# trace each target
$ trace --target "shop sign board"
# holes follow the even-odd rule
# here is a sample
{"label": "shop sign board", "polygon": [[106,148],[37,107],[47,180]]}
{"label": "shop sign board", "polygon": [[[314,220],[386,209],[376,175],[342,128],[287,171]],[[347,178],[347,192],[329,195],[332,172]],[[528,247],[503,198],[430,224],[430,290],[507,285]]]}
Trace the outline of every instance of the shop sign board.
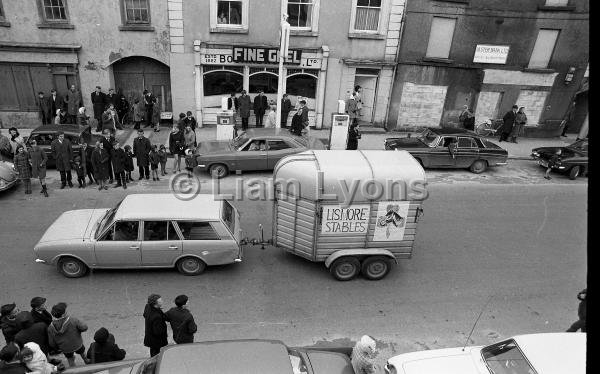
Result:
{"label": "shop sign board", "polygon": [[322,216],[321,234],[326,235],[334,235],[338,234],[347,235],[366,235],[368,227],[370,212],[370,204],[355,204],[350,206],[332,205],[323,205]]}
{"label": "shop sign board", "polygon": [[510,47],[509,46],[495,45],[482,45],[478,44],[476,47],[473,63],[478,63],[503,64],[506,64],[506,62]]}
{"label": "shop sign board", "polygon": [[[279,61],[279,49],[275,48],[231,47],[233,48],[207,49],[201,56],[201,64],[212,65],[236,65],[259,64],[264,64],[277,65]],[[297,66],[301,68],[312,68],[317,69],[321,67],[321,58],[317,57],[317,53],[303,53],[302,50],[290,49],[286,58],[283,64]]]}

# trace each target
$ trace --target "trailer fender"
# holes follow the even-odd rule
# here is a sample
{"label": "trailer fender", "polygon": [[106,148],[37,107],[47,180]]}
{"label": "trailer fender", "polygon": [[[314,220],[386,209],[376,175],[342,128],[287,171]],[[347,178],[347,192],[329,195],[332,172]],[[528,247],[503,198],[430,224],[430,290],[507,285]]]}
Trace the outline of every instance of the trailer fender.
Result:
{"label": "trailer fender", "polygon": [[398,263],[395,257],[390,251],[383,249],[349,249],[345,250],[340,250],[333,253],[325,260],[325,265],[328,269],[334,261],[341,257],[347,256],[362,257],[366,257],[379,255],[388,257],[394,260],[395,263]]}

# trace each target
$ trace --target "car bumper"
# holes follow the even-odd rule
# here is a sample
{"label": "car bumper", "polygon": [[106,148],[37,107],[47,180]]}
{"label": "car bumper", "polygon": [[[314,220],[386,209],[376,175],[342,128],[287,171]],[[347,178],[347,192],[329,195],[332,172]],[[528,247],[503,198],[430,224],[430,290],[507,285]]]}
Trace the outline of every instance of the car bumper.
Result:
{"label": "car bumper", "polygon": [[8,182],[4,181],[0,182],[0,191],[4,191],[9,189],[16,185],[18,183],[18,179],[16,179],[10,182]]}
{"label": "car bumper", "polygon": [[35,261],[36,263],[47,264],[47,262],[45,260],[39,259],[36,258]]}

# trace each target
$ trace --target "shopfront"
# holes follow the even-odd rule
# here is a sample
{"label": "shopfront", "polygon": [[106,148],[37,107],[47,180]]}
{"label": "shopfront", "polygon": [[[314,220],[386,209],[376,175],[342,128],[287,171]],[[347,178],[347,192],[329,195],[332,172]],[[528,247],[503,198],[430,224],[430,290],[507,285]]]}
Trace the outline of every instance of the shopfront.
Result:
{"label": "shopfront", "polygon": [[[216,113],[220,110],[222,97],[229,97],[232,92],[239,96],[242,90],[246,91],[252,99],[262,90],[270,101],[276,102],[279,75],[278,64],[278,47],[227,46],[203,44],[196,40],[195,45],[195,71],[196,113],[204,124],[216,124]],[[287,78],[283,81],[284,92],[289,95],[292,105],[296,106],[300,97],[306,99],[309,110],[309,124],[318,128],[322,126],[324,96],[324,86],[326,78],[326,57],[321,49],[290,49],[284,63],[283,75]],[[254,126],[255,120],[251,111],[250,126]]]}

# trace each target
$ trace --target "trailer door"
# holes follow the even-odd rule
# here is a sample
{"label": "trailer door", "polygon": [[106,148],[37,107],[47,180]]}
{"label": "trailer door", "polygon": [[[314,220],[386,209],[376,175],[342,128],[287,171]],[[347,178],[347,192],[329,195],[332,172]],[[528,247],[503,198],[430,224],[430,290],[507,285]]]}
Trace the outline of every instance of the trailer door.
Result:
{"label": "trailer door", "polygon": [[314,261],[315,254],[314,237],[315,239],[316,203],[302,199],[297,199],[290,197],[283,197],[282,199],[280,194],[275,202],[275,244],[297,255]]}

